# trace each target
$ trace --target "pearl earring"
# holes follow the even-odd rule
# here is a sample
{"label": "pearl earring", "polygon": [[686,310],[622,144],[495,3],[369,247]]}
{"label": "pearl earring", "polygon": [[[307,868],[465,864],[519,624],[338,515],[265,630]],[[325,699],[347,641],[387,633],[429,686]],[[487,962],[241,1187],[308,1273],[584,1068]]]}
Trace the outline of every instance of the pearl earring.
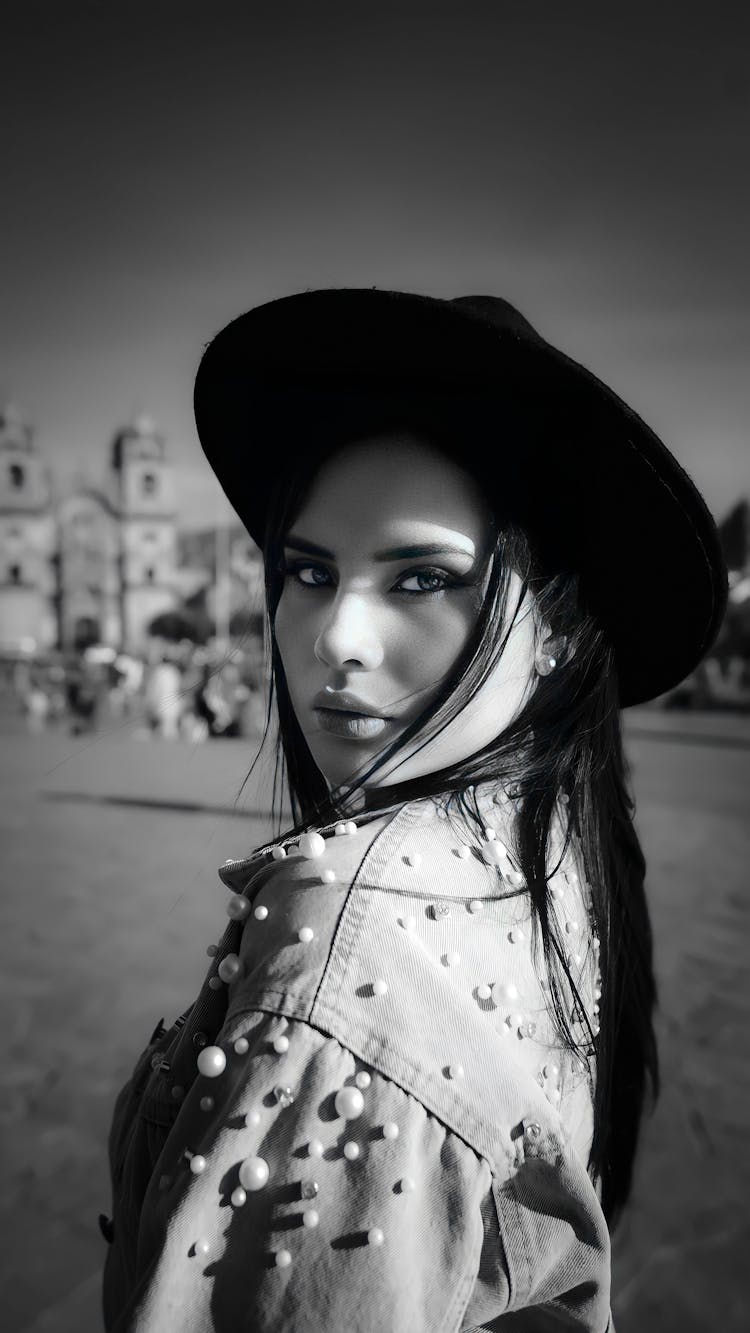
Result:
{"label": "pearl earring", "polygon": [[566,643],[564,636],[546,638],[535,655],[535,668],[538,675],[546,677],[558,666]]}

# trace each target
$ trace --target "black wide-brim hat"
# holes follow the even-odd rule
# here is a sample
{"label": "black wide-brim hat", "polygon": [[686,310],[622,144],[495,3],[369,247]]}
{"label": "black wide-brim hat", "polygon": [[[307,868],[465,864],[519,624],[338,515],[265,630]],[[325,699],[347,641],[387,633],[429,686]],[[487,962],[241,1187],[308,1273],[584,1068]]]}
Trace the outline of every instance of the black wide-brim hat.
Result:
{"label": "black wide-brim hat", "polygon": [[262,304],[229,323],[206,347],[195,381],[195,416],[202,447],[229,500],[253,540],[263,548],[269,497],[290,473],[376,422],[422,426],[446,443],[459,464],[476,476],[499,517],[516,520],[526,529],[545,570],[577,572],[582,600],[604,629],[615,651],[621,707],[646,701],[674,687],[692,671],[714,642],[727,602],[727,574],[715,524],[699,492],[670,452],[634,411],[590,372],[545,341],[513,306],[494,296],[467,296],[450,300],[371,288],[307,291]]}

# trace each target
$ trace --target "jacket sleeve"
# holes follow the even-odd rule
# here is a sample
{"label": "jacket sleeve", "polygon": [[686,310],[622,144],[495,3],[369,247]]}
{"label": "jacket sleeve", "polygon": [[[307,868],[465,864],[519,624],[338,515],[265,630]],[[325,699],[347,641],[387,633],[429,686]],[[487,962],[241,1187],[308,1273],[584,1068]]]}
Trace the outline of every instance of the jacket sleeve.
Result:
{"label": "jacket sleeve", "polygon": [[[185,1333],[234,1333],[239,1310],[247,1328],[285,1333],[304,1327],[348,1333],[455,1333],[510,1316],[502,1327],[538,1329],[566,1328],[605,1333],[608,1319],[608,1239],[595,1194],[581,1166],[545,1126],[537,1140],[521,1126],[503,1174],[408,1092],[306,1022],[287,1022],[275,1014],[251,1012],[228,1024],[217,1040],[228,1061],[220,1077],[196,1079],[183,1104],[146,1197],[139,1246],[139,1279],[132,1303],[115,1324],[118,1333],[158,1333],[171,1326]],[[282,1060],[276,1047],[280,1035],[286,1037]]]}
{"label": "jacket sleeve", "polygon": [[610,1237],[596,1192],[560,1121],[545,1124],[530,1120],[518,1127],[515,1163],[504,1180],[495,1176],[482,1203],[483,1237],[476,1278],[462,1326],[466,1333],[489,1333],[493,1330],[522,1330],[534,1333],[564,1329],[592,1333],[615,1333],[610,1308]]}

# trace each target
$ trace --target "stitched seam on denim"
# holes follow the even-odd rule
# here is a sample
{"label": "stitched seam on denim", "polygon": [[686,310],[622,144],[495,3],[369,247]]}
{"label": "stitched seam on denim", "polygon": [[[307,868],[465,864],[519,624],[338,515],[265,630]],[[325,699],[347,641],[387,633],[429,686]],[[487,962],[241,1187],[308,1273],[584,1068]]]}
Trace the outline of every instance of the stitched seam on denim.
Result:
{"label": "stitched seam on denim", "polygon": [[[349,1023],[349,1012],[326,1003],[320,998],[308,1021],[347,1049],[357,1053],[361,1059],[410,1093],[444,1124],[472,1147],[473,1151],[491,1161],[502,1163],[502,1154],[499,1148],[499,1135],[482,1123],[472,1105],[462,1100],[458,1089],[443,1090],[445,1098],[451,1096],[454,1102],[452,1114],[446,1111],[446,1101],[437,1102],[425,1087],[427,1074],[420,1064],[411,1061],[403,1051],[394,1052],[385,1047],[380,1039],[370,1031],[365,1033],[363,1042],[354,1042]],[[373,899],[373,891],[360,887],[361,908],[352,900],[350,919],[354,918],[358,934]],[[338,988],[339,994],[354,952],[352,940],[342,949],[338,965],[342,975]],[[527,1105],[527,1099],[523,1098],[523,1071],[519,1068],[519,1104]],[[510,1124],[527,1113],[524,1109],[514,1110]],[[506,1166],[512,1159],[512,1154],[506,1154]],[[473,1137],[467,1139],[467,1130]]]}
{"label": "stitched seam on denim", "polygon": [[[475,1259],[475,1252],[470,1252],[466,1271],[462,1282],[458,1284],[452,1301],[449,1306],[443,1323],[439,1326],[438,1333],[460,1333],[462,1321],[476,1283],[478,1263]],[[480,1252],[480,1258],[484,1231],[483,1225],[477,1224],[478,1235],[476,1239]]]}
{"label": "stitched seam on denim", "polygon": [[[277,1013],[297,1019],[302,1022],[309,1022],[310,1002],[292,991],[280,991],[270,988],[257,991],[249,993],[245,992],[228,1008],[223,1027],[228,1028],[235,1019],[249,1012],[261,1011],[271,1013]],[[284,1003],[291,1000],[291,1004]]]}
{"label": "stitched seam on denim", "polygon": [[338,1002],[346,977],[353,947],[368,910],[369,897],[366,891],[355,895],[354,888],[361,888],[360,881],[366,873],[376,879],[383,874],[394,853],[402,843],[406,833],[421,817],[416,805],[407,805],[401,808],[371,844],[349,888],[330,950],[325,970],[310,1012],[310,1020],[314,1023],[316,1010],[330,1008]]}
{"label": "stitched seam on denim", "polygon": [[438,1326],[437,1333],[460,1333],[463,1316],[468,1305],[473,1287],[473,1272],[469,1269],[454,1290],[454,1296],[447,1309],[445,1317]]}
{"label": "stitched seam on denim", "polygon": [[332,939],[327,959],[310,1007],[310,1015],[314,1013],[318,999],[331,974],[336,970],[336,959],[338,950],[339,936],[346,931],[345,923],[352,894],[366,870],[378,862],[377,850],[381,841],[390,831],[409,807],[401,807],[376,836],[366,850],[350,882]]}
{"label": "stitched seam on denim", "polygon": [[[520,1202],[518,1197],[515,1176],[511,1176],[508,1182],[509,1190],[501,1197],[510,1199],[514,1205],[516,1224],[515,1230],[520,1237],[520,1245],[525,1263],[525,1286],[522,1290],[520,1280],[518,1284],[518,1294],[521,1304],[516,1308],[523,1308],[527,1303],[532,1287],[532,1257],[529,1251],[527,1232]],[[511,1267],[510,1251],[506,1247],[506,1255],[509,1271]],[[499,1224],[503,1235],[507,1235],[507,1229],[503,1228],[499,1217]],[[496,1198],[499,1206],[500,1196],[498,1191]],[[498,1205],[498,1214],[500,1209]]]}
{"label": "stitched seam on denim", "polygon": [[[364,1054],[352,1044],[342,1040],[335,1034],[309,1020],[303,1020],[307,1025],[329,1041],[334,1041],[341,1049],[370,1067],[381,1078],[393,1084],[414,1101],[449,1133],[461,1141],[474,1155],[487,1161],[494,1176],[496,1163],[501,1157],[499,1150],[494,1156],[469,1140],[461,1130],[447,1120],[444,1115],[404,1081],[398,1077],[381,1069],[376,1062]],[[506,1166],[510,1165],[512,1158],[511,1153],[506,1153]]]}

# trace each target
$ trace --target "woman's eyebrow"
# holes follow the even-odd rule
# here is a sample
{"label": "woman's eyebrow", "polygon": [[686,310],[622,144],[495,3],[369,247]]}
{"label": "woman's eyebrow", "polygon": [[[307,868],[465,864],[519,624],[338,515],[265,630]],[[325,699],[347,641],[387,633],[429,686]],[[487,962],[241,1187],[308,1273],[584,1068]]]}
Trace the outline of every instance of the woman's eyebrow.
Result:
{"label": "woman's eyebrow", "polygon": [[[464,547],[443,542],[425,544],[405,545],[374,553],[372,559],[377,562],[381,562],[451,554],[467,556],[473,559],[473,552]],[[284,541],[285,547],[329,560],[335,561],[334,553],[316,544],[299,537],[288,536]]]}

